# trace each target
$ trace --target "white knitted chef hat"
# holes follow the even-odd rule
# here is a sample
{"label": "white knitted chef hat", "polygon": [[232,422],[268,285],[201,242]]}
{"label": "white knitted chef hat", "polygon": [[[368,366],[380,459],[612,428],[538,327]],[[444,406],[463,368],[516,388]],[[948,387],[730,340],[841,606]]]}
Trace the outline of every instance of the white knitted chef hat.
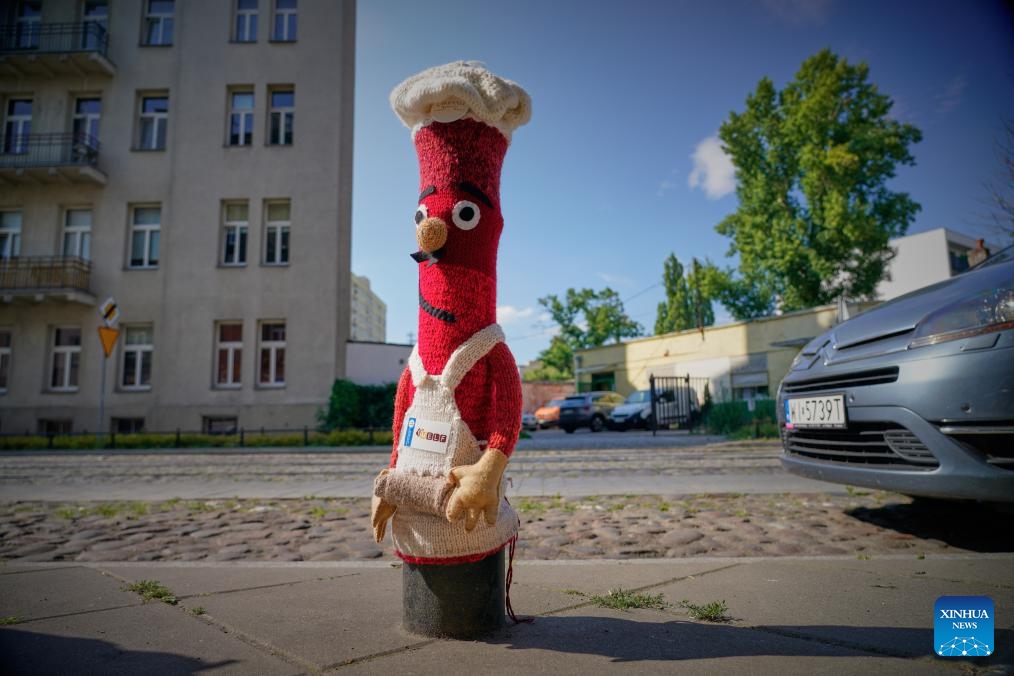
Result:
{"label": "white knitted chef hat", "polygon": [[406,79],[391,92],[390,101],[393,109],[406,126],[412,130],[413,137],[420,128],[434,121],[447,123],[465,117],[477,119],[499,130],[510,141],[512,132],[529,121],[531,114],[530,96],[516,83],[496,76],[476,61],[458,61],[428,69]]}

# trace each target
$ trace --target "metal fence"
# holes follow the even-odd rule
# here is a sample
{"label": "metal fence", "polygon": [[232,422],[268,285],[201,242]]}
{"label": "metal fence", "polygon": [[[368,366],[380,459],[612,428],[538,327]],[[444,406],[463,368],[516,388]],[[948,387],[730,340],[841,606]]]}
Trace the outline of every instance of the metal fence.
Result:
{"label": "metal fence", "polygon": [[7,24],[0,27],[0,54],[39,53],[96,52],[104,56],[108,54],[108,31],[98,22],[82,22],[80,23],[33,23]]}
{"label": "metal fence", "polygon": [[708,378],[692,378],[688,376],[658,376],[650,375],[649,380],[652,410],[651,423],[653,435],[660,429],[666,429],[674,425],[684,428],[694,429],[700,421],[706,388],[709,382]]}
{"label": "metal fence", "polygon": [[0,168],[16,168],[70,166],[94,166],[97,162],[99,150],[99,141],[88,134],[70,133],[48,133],[44,134],[25,134],[0,136]]}
{"label": "metal fence", "polygon": [[40,290],[71,289],[89,292],[90,276],[90,262],[77,257],[15,257],[0,260],[0,290]]}

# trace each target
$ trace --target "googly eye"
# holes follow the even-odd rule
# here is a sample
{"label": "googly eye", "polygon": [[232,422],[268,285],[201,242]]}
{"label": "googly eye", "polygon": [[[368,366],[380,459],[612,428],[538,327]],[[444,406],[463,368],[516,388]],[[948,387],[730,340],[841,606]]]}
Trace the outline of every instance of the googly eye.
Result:
{"label": "googly eye", "polygon": [[458,202],[454,207],[452,213],[452,219],[454,224],[459,228],[465,230],[470,230],[476,227],[479,223],[481,214],[477,205],[469,201],[464,200]]}
{"label": "googly eye", "polygon": [[427,208],[425,204],[420,204],[417,209],[415,213],[415,222],[418,226],[423,220],[427,218],[428,214]]}

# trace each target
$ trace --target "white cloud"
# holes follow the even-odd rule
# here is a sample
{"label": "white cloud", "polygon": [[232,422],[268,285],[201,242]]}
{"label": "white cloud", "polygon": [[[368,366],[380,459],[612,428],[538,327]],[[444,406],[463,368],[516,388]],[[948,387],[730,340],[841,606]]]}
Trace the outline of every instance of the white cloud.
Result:
{"label": "white cloud", "polygon": [[498,306],[496,310],[497,323],[503,325],[515,323],[527,318],[534,317],[535,311],[532,307],[521,309],[516,308],[513,306],[508,305],[506,306]]}
{"label": "white cloud", "polygon": [[935,97],[937,102],[937,111],[944,114],[952,112],[960,105],[967,82],[965,76],[957,76],[949,81],[943,92]]}
{"label": "white cloud", "polygon": [[800,27],[810,25],[824,25],[828,20],[832,6],[832,0],[763,0],[762,4],[769,14],[781,22],[792,27]]}
{"label": "white cloud", "polygon": [[725,153],[720,140],[716,135],[704,139],[698,143],[692,156],[694,167],[688,178],[688,185],[692,188],[702,188],[709,198],[715,200],[735,191],[735,169],[729,156]]}

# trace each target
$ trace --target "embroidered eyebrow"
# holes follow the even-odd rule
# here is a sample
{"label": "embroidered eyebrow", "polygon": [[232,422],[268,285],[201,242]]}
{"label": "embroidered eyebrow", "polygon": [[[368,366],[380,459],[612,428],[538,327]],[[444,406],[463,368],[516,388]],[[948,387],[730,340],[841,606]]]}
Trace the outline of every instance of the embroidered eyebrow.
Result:
{"label": "embroidered eyebrow", "polygon": [[491,201],[481,189],[469,182],[460,182],[458,187],[462,190],[472,195],[480,200],[488,207],[493,208],[493,205]]}
{"label": "embroidered eyebrow", "polygon": [[419,197],[419,201],[422,201],[426,197],[437,192],[437,188],[433,185],[426,187],[420,194]]}

